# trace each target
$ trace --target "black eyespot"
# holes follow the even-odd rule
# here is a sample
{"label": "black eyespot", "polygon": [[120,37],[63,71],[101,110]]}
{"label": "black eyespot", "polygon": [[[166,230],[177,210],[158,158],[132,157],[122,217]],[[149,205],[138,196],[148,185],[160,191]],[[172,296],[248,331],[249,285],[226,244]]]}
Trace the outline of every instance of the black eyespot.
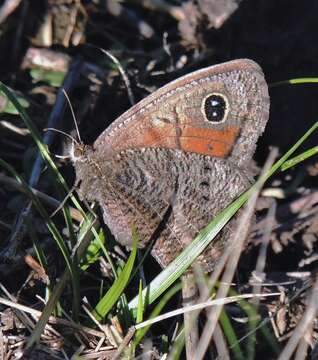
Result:
{"label": "black eyespot", "polygon": [[202,107],[202,111],[203,111],[205,116],[208,121],[217,123],[222,122],[225,118],[227,111],[228,104],[226,99],[223,95],[219,94],[211,94],[204,99],[204,102]]}

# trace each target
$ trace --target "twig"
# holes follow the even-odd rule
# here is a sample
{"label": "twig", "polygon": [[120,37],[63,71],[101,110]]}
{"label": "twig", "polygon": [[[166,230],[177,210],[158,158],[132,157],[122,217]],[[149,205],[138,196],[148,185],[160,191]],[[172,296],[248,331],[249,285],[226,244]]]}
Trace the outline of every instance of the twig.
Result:
{"label": "twig", "polygon": [[144,6],[149,8],[152,10],[157,10],[162,11],[167,13],[178,21],[180,21],[184,20],[186,16],[182,7],[183,6],[174,6],[164,0],[144,0],[142,1]]}
{"label": "twig", "polygon": [[122,342],[113,358],[113,360],[119,359],[122,352],[126,349],[128,345],[135,333],[135,328],[133,327],[131,327],[128,331],[125,337]]}
{"label": "twig", "polygon": [[67,72],[69,68],[70,61],[70,57],[65,53],[44,48],[29,47],[23,59],[22,66],[23,69],[33,68],[37,68],[50,71]]}
{"label": "twig", "polygon": [[9,122],[5,120],[1,120],[0,122],[0,126],[1,126],[19,135],[24,136],[30,135],[30,131],[26,128],[21,128],[17,126],[16,126],[10,122]]}
{"label": "twig", "polygon": [[14,34],[15,39],[13,42],[11,57],[11,60],[13,64],[17,65],[17,59],[19,59],[19,54],[21,50],[21,44],[24,27],[27,14],[27,12],[29,9],[29,1],[23,1],[22,4],[22,10],[19,15],[19,20],[17,23],[17,27],[15,31],[15,36]]}
{"label": "twig", "polygon": [[284,349],[279,356],[278,360],[285,360],[290,359],[296,348],[308,330],[308,328],[312,326],[313,321],[317,315],[318,307],[318,275],[316,275],[316,279],[309,298],[307,307],[301,319],[296,327],[293,332],[289,340]]}
{"label": "twig", "polygon": [[66,28],[64,37],[62,42],[64,47],[68,48],[70,45],[71,38],[76,24],[76,18],[78,13],[79,5],[79,1],[75,1],[72,7],[71,7],[69,16],[68,25]]}
{"label": "twig", "polygon": [[[300,341],[298,345],[297,350],[295,356],[295,360],[305,360],[307,357],[308,344],[305,337],[303,337]],[[313,360],[313,357],[312,358]]]}
{"label": "twig", "polygon": [[[301,215],[303,217],[307,215],[307,214],[311,214],[311,209],[317,204],[318,200],[318,191],[314,191],[306,196],[301,196],[300,198],[284,204],[278,207],[277,210],[276,217],[280,219],[280,224],[276,220],[275,222],[273,230],[284,227],[291,222],[293,222]],[[265,224],[268,218],[264,217],[264,218],[256,223],[253,227],[253,232],[264,229]]]}
{"label": "twig", "polygon": [[13,13],[20,4],[21,2],[21,0],[5,0],[0,9],[0,24],[2,24],[11,13]]}
{"label": "twig", "polygon": [[[57,318],[53,316],[50,316],[48,320],[49,324],[54,324],[66,326],[72,328],[76,330],[85,332],[93,336],[95,336],[101,338],[105,336],[104,332],[100,331],[77,324],[75,322],[66,320],[61,318]],[[32,308],[15,302],[14,301],[5,299],[0,297],[0,302],[1,304],[20,311],[24,313],[28,313],[32,315],[33,317],[38,318],[42,315],[42,312],[38,310]]]}
{"label": "twig", "polygon": [[226,341],[223,334],[221,327],[219,324],[217,324],[213,335],[213,339],[216,346],[217,352],[219,354],[221,354],[221,359],[224,360],[230,360],[230,356],[229,351],[227,347]]}

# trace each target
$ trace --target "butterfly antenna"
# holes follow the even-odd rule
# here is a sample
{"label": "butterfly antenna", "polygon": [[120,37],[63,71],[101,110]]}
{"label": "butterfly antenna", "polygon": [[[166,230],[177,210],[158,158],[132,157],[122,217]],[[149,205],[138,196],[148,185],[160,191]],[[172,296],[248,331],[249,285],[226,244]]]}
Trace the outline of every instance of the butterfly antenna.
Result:
{"label": "butterfly antenna", "polygon": [[53,128],[44,128],[43,131],[54,131],[58,133],[63,134],[65,136],[69,138],[73,141],[78,145],[79,145],[79,142],[73,137],[69,134],[61,130]]}
{"label": "butterfly antenna", "polygon": [[67,93],[64,88],[62,90],[68,102],[70,108],[74,123],[76,131],[78,137],[79,143],[83,143],[82,142],[80,135],[80,134],[76,120],[75,114],[71,103]]}

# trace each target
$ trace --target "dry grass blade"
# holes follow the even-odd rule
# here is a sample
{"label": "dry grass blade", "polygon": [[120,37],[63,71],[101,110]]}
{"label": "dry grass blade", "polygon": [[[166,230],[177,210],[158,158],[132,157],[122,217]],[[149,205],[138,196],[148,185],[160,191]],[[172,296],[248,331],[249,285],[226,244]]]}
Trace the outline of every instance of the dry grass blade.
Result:
{"label": "dry grass blade", "polygon": [[255,298],[260,297],[266,297],[277,296],[281,293],[270,293],[268,294],[247,294],[228,297],[220,298],[214,300],[210,300],[205,302],[199,303],[181,308],[145,321],[139,324],[135,325],[135,329],[139,329],[161,321],[172,317],[194,311],[201,310],[208,307],[221,306],[231,303],[239,301],[243,299]]}
{"label": "dry grass blade", "polygon": [[[264,176],[272,166],[277,155],[277,148],[276,151],[272,150],[268,159],[263,169],[260,179],[263,179],[263,181],[258,182],[258,186],[252,194],[239,221],[236,233],[229,245],[231,248],[232,253],[222,278],[222,283],[217,293],[216,298],[224,298],[227,294],[236,269],[237,265],[243,246],[245,240],[248,234],[250,221],[253,215],[257,199],[262,186],[264,182]],[[207,314],[207,322],[202,333],[195,356],[195,359],[202,360],[208,347],[223,306],[220,306]]]}
{"label": "dry grass blade", "polygon": [[121,75],[126,87],[128,95],[131,105],[135,105],[135,101],[133,93],[131,89],[131,87],[129,79],[121,64],[117,58],[112,54],[110,52],[100,48],[100,50],[112,60],[118,69]]}
{"label": "dry grass blade", "polygon": [[[186,353],[187,359],[192,359],[194,356],[196,348],[198,343],[199,337],[198,323],[196,319],[192,320],[192,314],[185,311],[184,316],[184,323],[185,341]],[[198,289],[194,273],[192,271],[181,276],[182,284],[182,288],[183,306],[190,306],[195,304],[197,300],[198,294]]]}
{"label": "dry grass blade", "polygon": [[[274,225],[275,216],[276,210],[276,201],[273,202],[268,211],[266,218],[267,219],[263,233],[261,242],[261,246],[257,260],[255,268],[255,273],[258,279],[264,272],[266,261],[267,251],[270,240],[270,238]],[[256,329],[259,322],[258,318],[255,316],[250,316],[249,319],[250,336],[248,338],[247,351],[248,349],[248,358],[253,359],[255,355],[256,333],[255,329]],[[254,285],[252,290],[253,294],[260,293],[262,288],[261,280]],[[260,301],[257,297],[251,301],[253,302],[255,308],[255,312],[257,312],[260,302]]]}

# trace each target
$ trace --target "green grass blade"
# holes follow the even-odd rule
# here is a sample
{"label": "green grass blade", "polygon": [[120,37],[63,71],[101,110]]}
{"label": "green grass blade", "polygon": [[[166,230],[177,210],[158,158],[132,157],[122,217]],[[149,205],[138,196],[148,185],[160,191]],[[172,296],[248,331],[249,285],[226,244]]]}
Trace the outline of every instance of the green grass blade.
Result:
{"label": "green grass blade", "polygon": [[239,345],[237,337],[230,320],[226,312],[223,310],[220,315],[220,316],[219,320],[222,327],[223,332],[232,351],[233,351],[233,355],[235,359],[240,360],[244,360],[244,356],[242,351]]}
{"label": "green grass blade", "polygon": [[[6,96],[4,92],[0,91],[0,101],[1,103],[4,102],[4,104],[0,110],[0,113],[5,113],[14,115],[18,115],[19,113],[15,107],[9,100],[7,96]],[[24,108],[28,108],[29,106],[29,102],[23,97],[15,93],[16,98],[20,105]]]}
{"label": "green grass blade", "polygon": [[[79,317],[81,296],[80,298],[80,275],[79,260],[76,255],[72,256],[70,255],[70,261],[72,265],[71,280],[73,292],[72,294],[73,298],[73,306],[72,310],[73,318],[77,323]],[[70,211],[68,206],[63,206],[63,213],[65,221],[66,222],[70,240],[71,245],[69,246],[73,249],[76,245],[76,237],[74,231],[74,225],[71,218]]]}
{"label": "green grass blade", "polygon": [[[182,275],[195,259],[207,246],[235,213],[247,199],[247,194],[245,193],[227,208],[212,220],[199,234],[190,245],[185,248],[182,253],[159,274],[143,291],[143,296],[145,297],[148,292],[147,298],[148,304],[152,303],[168,288]],[[136,308],[137,304],[136,297],[129,303],[129,308]]]}
{"label": "green grass blade", "polygon": [[171,360],[179,360],[181,356],[185,343],[184,328],[182,328],[179,332],[175,340],[172,345],[171,349],[168,354],[168,359]]}
{"label": "green grass blade", "polygon": [[15,171],[9,164],[4,161],[5,160],[0,159],[0,166],[4,168],[13,175],[18,183],[24,188],[25,192],[30,198],[44,220],[49,230],[60,249],[66,262],[68,269],[72,274],[72,264],[69,251],[64,242],[63,238],[59,232],[53,221],[51,220],[44,207],[37,197],[35,196],[26,183]]}
{"label": "green grass blade", "polygon": [[108,251],[105,246],[105,236],[103,232],[101,231],[100,230],[99,235],[93,227],[92,231],[94,235],[94,241],[96,244],[96,246],[100,247],[100,248],[104,255],[108,263],[110,264],[114,277],[117,278],[117,272],[114,265],[111,257]]}
{"label": "green grass blade", "polygon": [[105,244],[105,237],[103,231],[98,232],[100,233],[95,232],[94,237],[94,238],[90,243],[85,252],[81,260],[80,266],[82,271],[85,271],[93,264],[99,259],[101,251],[101,244]]}
{"label": "green grass blade", "polygon": [[305,77],[301,78],[297,78],[281,81],[270,84],[270,87],[275,87],[285,85],[292,85],[303,84],[318,83],[318,78],[316,77]]}
{"label": "green grass blade", "polygon": [[307,159],[317,154],[318,154],[318,146],[316,146],[312,148],[307,150],[301,154],[298,155],[291,159],[287,161],[282,165],[281,170],[284,171],[290,168]]}
{"label": "green grass blade", "polygon": [[133,230],[133,245],[131,253],[122,271],[111,287],[106,293],[96,306],[93,312],[94,317],[99,321],[104,318],[118,300],[120,296],[124,290],[126,286],[129,281],[130,277],[136,257],[137,251],[137,235]]}
{"label": "green grass blade", "polygon": [[44,158],[48,163],[53,170],[57,169],[48,152],[47,147],[41,140],[41,136],[37,128],[33,123],[25,110],[20,104],[13,92],[6,86],[0,81],[0,89],[7,97],[14,106],[21,116],[22,119],[29,130],[40,152]]}
{"label": "green grass blade", "polygon": [[141,278],[139,284],[138,301],[137,314],[136,318],[136,322],[137,324],[143,321],[143,315],[144,307],[142,295],[142,289],[143,287],[142,280]]}
{"label": "green grass blade", "polygon": [[[248,344],[250,340],[251,335],[255,334],[257,330],[260,330],[261,335],[265,338],[261,340],[267,341],[270,347],[277,357],[280,351],[278,345],[277,340],[274,335],[267,327],[267,323],[271,321],[264,321],[260,322],[261,317],[253,305],[244,299],[237,302],[240,307],[246,314],[249,320],[248,327],[249,331],[247,335],[248,336],[247,343],[247,356],[244,358],[251,358],[249,355],[250,345],[252,344]],[[239,294],[234,290],[230,288],[228,296],[236,296]],[[241,343],[243,339],[238,339],[237,343],[233,342],[231,343],[230,348],[233,349],[237,344]]]}
{"label": "green grass blade", "polygon": [[[13,92],[5,85],[0,81],[0,92],[2,91],[7,97],[16,109],[20,115],[22,119],[32,135],[33,139],[37,146],[41,155],[47,164],[52,170],[55,175],[58,182],[65,189],[68,194],[69,192],[68,187],[64,179],[58,170],[55,164],[51,158],[48,150],[46,145],[42,141],[41,136],[36,126],[35,126],[25,110],[21,105]],[[80,204],[76,199],[71,193],[70,197],[75,206],[80,210],[82,210]]]}
{"label": "green grass blade", "polygon": [[[62,276],[61,275],[60,281],[56,284],[48,301],[43,310],[40,318],[36,324],[34,329],[31,335],[28,340],[27,344],[27,348],[31,348],[39,339],[44,330],[49,318],[53,311],[66,285],[69,281],[70,277],[70,272],[65,270]],[[93,221],[91,215],[84,220],[84,221],[81,227],[80,232],[78,238],[78,246],[76,250],[76,255],[80,258],[82,257],[85,251],[88,244],[87,242],[90,238],[90,232],[93,225]]]}
{"label": "green grass blade", "polygon": [[[164,295],[151,313],[149,317],[149,319],[155,318],[155,317],[159,315],[164,307],[167,303],[177,292],[181,290],[181,283],[179,283],[167,291]],[[135,336],[134,344],[135,348],[140,342],[148,331],[151,325],[149,325],[139,329],[138,329]]]}

